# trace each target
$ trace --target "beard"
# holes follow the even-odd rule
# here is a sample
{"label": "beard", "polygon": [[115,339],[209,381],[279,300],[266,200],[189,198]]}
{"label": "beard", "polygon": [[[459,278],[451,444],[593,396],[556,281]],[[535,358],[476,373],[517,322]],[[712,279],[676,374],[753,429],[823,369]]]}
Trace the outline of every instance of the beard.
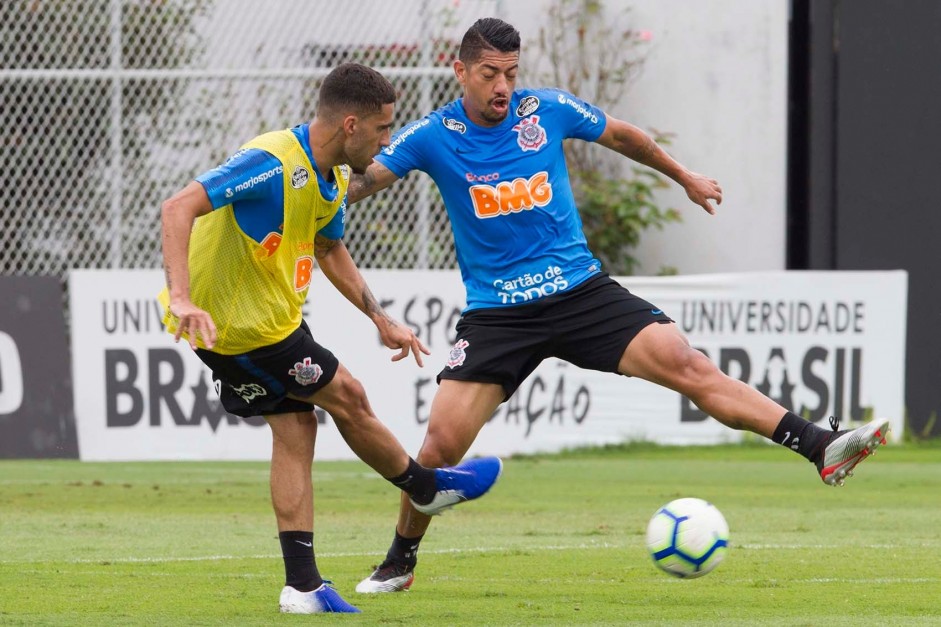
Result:
{"label": "beard", "polygon": [[375,155],[366,156],[353,154],[350,153],[356,151],[347,151],[344,157],[344,162],[349,166],[353,173],[362,175],[371,164]]}
{"label": "beard", "polygon": [[488,122],[495,123],[499,123],[506,119],[509,111],[507,111],[500,113],[492,112],[485,110],[480,113],[481,118]]}

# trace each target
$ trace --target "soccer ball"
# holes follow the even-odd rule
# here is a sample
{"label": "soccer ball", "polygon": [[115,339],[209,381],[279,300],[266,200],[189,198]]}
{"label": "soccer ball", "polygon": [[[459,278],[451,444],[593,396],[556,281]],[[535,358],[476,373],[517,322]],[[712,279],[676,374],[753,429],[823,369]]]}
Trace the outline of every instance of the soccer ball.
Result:
{"label": "soccer ball", "polygon": [[716,568],[724,559],[728,549],[729,527],[721,512],[712,504],[697,498],[679,498],[658,509],[649,522],[646,535],[647,547],[656,566],[669,574],[683,578],[701,577]]}

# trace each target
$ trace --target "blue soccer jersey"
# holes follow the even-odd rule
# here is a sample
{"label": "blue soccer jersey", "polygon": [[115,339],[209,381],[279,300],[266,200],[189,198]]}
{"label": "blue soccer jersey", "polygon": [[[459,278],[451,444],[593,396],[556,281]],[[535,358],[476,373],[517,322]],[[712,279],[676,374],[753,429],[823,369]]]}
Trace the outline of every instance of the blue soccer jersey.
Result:
{"label": "blue soccer jersey", "polygon": [[376,159],[400,178],[413,169],[427,172],[438,186],[450,218],[460,268],[465,286],[468,310],[517,305],[567,290],[600,272],[600,263],[589,251],[571,189],[563,152],[563,140],[571,137],[594,142],[602,133],[607,122],[603,111],[566,92],[554,89],[520,89],[513,93],[507,118],[495,127],[480,127],[469,120],[459,99],[448,104],[425,117],[404,126]]}
{"label": "blue soccer jersey", "polygon": [[[231,205],[237,223],[245,235],[260,243],[270,234],[281,232],[284,216],[284,186],[282,165],[278,159],[266,151],[257,148],[241,149],[233,155],[224,163],[196,177],[196,181],[204,186],[214,210]],[[345,229],[346,204],[345,199],[334,218],[320,230],[319,234],[329,239],[341,239]],[[322,197],[329,202],[335,200],[338,192],[336,181],[327,182],[315,167],[315,176]],[[301,124],[291,129],[313,165],[314,161],[309,144],[309,124]]]}

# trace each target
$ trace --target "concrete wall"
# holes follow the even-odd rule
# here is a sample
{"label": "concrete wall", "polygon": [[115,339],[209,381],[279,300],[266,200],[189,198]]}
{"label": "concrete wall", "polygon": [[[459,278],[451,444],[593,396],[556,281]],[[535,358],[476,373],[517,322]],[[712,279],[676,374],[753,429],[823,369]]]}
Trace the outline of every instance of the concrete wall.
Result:
{"label": "concrete wall", "polygon": [[[656,274],[662,266],[674,266],[683,274],[732,271],[785,269],[788,0],[608,0],[605,5],[612,14],[629,7],[627,26],[652,33],[651,48],[640,77],[631,85],[624,103],[608,112],[646,129],[654,128],[676,133],[670,152],[686,166],[717,179],[724,190],[724,202],[714,218],[690,203],[678,186],[660,196],[664,204],[681,210],[685,221],[645,235],[640,247],[641,274]],[[524,72],[526,47],[538,34],[546,2],[534,0],[503,1],[500,6],[505,18],[520,30],[524,41]]]}

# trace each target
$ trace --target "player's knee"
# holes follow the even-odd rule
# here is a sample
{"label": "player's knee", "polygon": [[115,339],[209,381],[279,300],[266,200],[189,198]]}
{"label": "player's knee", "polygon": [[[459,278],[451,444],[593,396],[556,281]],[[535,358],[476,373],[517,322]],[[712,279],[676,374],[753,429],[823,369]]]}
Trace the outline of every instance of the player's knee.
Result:
{"label": "player's knee", "polygon": [[311,412],[297,412],[282,416],[272,417],[268,419],[272,431],[273,445],[275,449],[290,455],[302,455],[308,451],[312,451],[317,432],[317,422],[315,414]]}
{"label": "player's knee", "polygon": [[276,517],[283,519],[288,519],[296,517],[302,512],[305,506],[309,507],[305,499],[302,491],[298,490],[293,492],[283,491],[279,491],[278,497],[272,499],[272,504]]}
{"label": "player's knee", "polygon": [[458,464],[462,460],[463,452],[461,444],[448,434],[441,432],[435,432],[430,429],[426,434],[425,440],[419,453],[418,462],[426,467],[439,468]]}
{"label": "player's knee", "polygon": [[714,385],[716,378],[722,375],[716,365],[702,352],[686,345],[678,350],[671,356],[668,372],[672,383],[671,387],[689,396],[695,395],[698,391],[707,389]]}
{"label": "player's knee", "polygon": [[348,373],[339,374],[331,383],[333,396],[341,410],[337,412],[331,412],[331,414],[338,413],[340,418],[354,420],[360,418],[371,416],[369,405],[365,389],[361,382]]}

